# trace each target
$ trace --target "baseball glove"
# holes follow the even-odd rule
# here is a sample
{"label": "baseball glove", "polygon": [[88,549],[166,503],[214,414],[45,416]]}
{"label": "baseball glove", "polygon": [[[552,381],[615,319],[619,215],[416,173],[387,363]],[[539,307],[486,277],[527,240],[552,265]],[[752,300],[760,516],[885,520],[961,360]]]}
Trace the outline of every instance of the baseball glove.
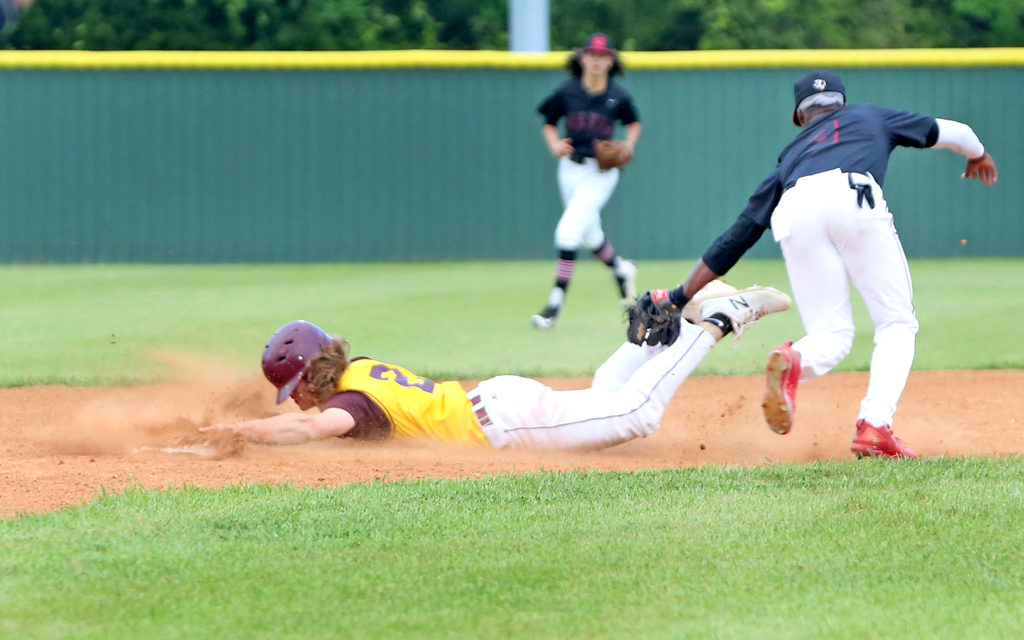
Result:
{"label": "baseball glove", "polygon": [[596,140],[594,144],[595,154],[599,168],[605,170],[622,166],[628,163],[632,159],[633,154],[630,148],[625,142],[617,140]]}
{"label": "baseball glove", "polygon": [[667,289],[645,292],[635,303],[627,309],[629,324],[627,331],[627,338],[629,342],[640,345],[645,343],[652,346],[658,344],[671,345],[678,337],[680,333],[681,310],[669,301]]}

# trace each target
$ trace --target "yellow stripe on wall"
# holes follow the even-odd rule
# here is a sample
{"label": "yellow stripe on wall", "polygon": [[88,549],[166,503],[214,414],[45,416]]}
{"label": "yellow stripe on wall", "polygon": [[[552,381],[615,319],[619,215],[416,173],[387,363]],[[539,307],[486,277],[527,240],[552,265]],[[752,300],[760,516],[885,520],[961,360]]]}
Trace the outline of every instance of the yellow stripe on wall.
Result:
{"label": "yellow stripe on wall", "polygon": [[[310,51],[292,52],[270,51],[87,51],[55,50],[51,51],[0,51],[0,68],[15,69],[226,69],[249,70],[272,69],[343,70],[413,68],[557,69],[562,67],[569,52],[528,53],[501,51],[450,51],[428,50],[372,51]],[[675,51],[671,52],[622,52],[623,62],[630,70],[711,69],[715,68],[906,67],[969,67],[1024,66],[1024,48],[947,48],[949,49],[782,50]]]}

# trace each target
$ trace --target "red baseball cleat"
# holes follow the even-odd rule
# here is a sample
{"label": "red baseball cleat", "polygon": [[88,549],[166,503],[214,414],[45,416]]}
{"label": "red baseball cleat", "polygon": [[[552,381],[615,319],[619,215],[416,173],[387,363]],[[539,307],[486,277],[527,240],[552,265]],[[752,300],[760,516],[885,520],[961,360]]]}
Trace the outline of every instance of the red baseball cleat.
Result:
{"label": "red baseball cleat", "polygon": [[792,349],[792,341],[787,341],[782,345],[775,348],[769,354],[766,367],[766,384],[762,404],[765,420],[773,431],[780,434],[787,434],[792,426],[795,409],[795,397],[801,370],[799,353]]}
{"label": "red baseball cleat", "polygon": [[857,429],[857,434],[851,445],[851,450],[858,459],[868,457],[911,458],[916,460],[919,456],[906,446],[902,440],[894,435],[890,426],[877,427],[862,419],[856,423]]}

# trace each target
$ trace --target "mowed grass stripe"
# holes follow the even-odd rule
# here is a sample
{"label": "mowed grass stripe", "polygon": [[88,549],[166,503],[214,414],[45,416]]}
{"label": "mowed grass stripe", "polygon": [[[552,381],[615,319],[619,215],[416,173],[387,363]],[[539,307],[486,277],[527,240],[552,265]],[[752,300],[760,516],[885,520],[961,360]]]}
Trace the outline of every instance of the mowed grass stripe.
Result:
{"label": "mowed grass stripe", "polygon": [[[267,265],[0,265],[0,303],[9,340],[0,367],[0,386],[43,384],[114,385],[153,381],[169,375],[167,368],[150,357],[155,352],[170,352],[212,359],[234,366],[242,374],[258,374],[258,356],[270,333],[285,322],[302,317],[348,337],[357,353],[403,364],[423,375],[438,379],[475,379],[505,373],[533,376],[587,377],[625,338],[625,317],[607,268],[593,259],[581,260],[557,329],[543,333],[531,328],[529,317],[543,306],[553,275],[553,261]],[[1010,347],[1024,343],[1024,325],[1013,320],[1024,315],[1024,260],[1016,259],[911,261],[920,326],[915,364],[916,369],[1024,368],[1024,351]],[[768,348],[804,334],[798,313],[793,310],[766,318],[751,329],[738,349],[716,348],[697,370],[697,375],[758,373]],[[790,291],[782,261],[741,261],[726,277],[734,285],[771,285]],[[836,370],[867,370],[874,330],[858,296],[854,293],[854,310],[858,328],[853,350]],[[693,261],[640,262],[639,288],[674,286],[689,273]]]}
{"label": "mowed grass stripe", "polygon": [[212,491],[188,488],[161,493],[137,490],[52,513],[0,521],[0,631],[12,637],[166,638],[196,636],[226,638],[385,637],[644,638],[715,637],[830,638],[1013,637],[1024,618],[1024,532],[1024,459],[936,459],[917,462],[867,461],[764,466],[760,468],[707,467],[636,473],[546,473],[476,479],[357,484],[332,490],[251,485]]}

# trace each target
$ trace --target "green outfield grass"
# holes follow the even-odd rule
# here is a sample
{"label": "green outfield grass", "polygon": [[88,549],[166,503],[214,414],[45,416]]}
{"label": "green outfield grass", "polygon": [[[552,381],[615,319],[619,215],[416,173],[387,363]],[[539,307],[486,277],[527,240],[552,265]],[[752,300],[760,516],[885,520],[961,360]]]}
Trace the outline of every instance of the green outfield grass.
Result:
{"label": "green outfield grass", "polygon": [[656,472],[539,474],[454,481],[380,482],[329,489],[248,486],[209,491],[191,488],[165,493],[137,491],[56,512],[0,522],[0,636],[14,638],[808,638],[1017,638],[1024,620],[1024,483],[1022,460],[934,459],[918,462],[867,461],[749,469],[705,467]]}
{"label": "green outfield grass", "polygon": [[[403,263],[399,264],[160,266],[140,265],[0,266],[0,298],[8,340],[0,368],[0,386],[59,383],[80,385],[119,384],[151,380],[166,373],[148,358],[153,351],[170,351],[215,358],[239,367],[240,372],[258,373],[259,354],[268,335],[284,322],[302,317],[350,338],[354,352],[401,363],[428,377],[471,379],[507,372],[531,376],[588,376],[624,338],[625,317],[616,302],[613,283],[604,266],[591,259],[580,263],[563,317],[555,331],[541,334],[530,326],[529,317],[543,306],[552,276],[551,262]],[[915,368],[1021,368],[1024,364],[1024,336],[1019,318],[1024,314],[1024,260],[913,261],[918,316],[922,324]],[[754,373],[760,370],[766,350],[785,339],[803,335],[796,310],[765,319],[749,332],[738,349],[716,348],[698,370],[698,374]],[[788,292],[788,282],[781,261],[745,261],[736,266],[726,279],[735,285],[770,284]],[[673,286],[688,274],[693,262],[641,262],[641,288]],[[839,370],[866,370],[871,350],[871,326],[859,298],[855,296],[859,329],[852,354],[840,365]]]}

